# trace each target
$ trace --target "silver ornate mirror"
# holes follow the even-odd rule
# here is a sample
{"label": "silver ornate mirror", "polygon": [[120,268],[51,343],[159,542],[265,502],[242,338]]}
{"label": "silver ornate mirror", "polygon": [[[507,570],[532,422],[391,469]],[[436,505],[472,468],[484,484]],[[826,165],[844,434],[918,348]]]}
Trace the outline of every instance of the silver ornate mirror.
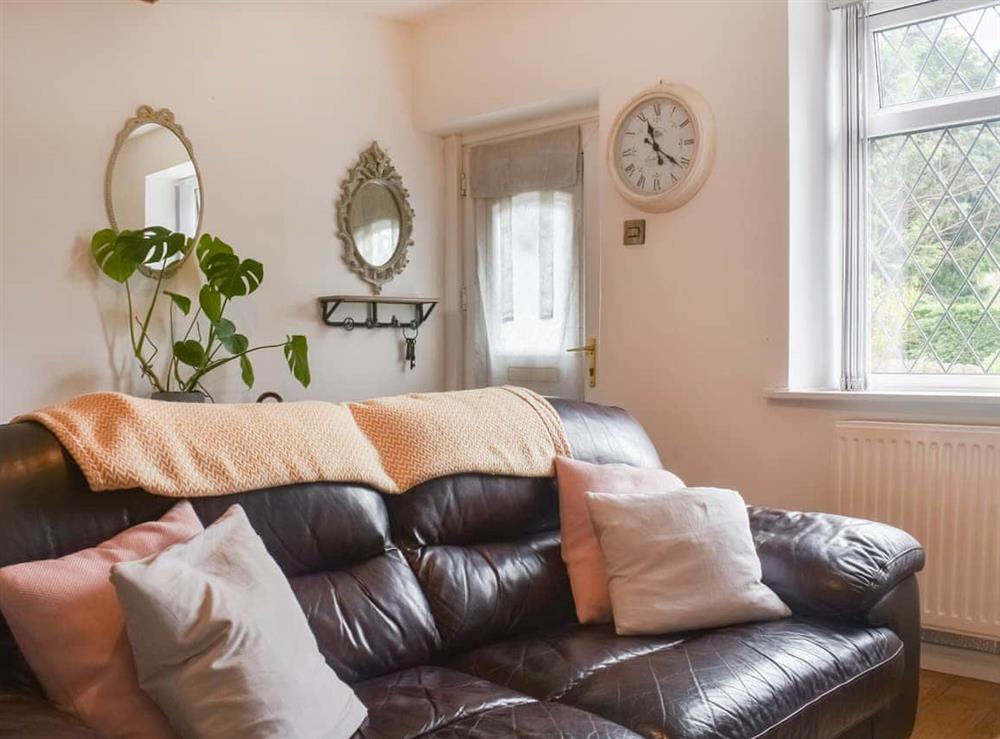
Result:
{"label": "silver ornate mirror", "polygon": [[[195,240],[200,236],[203,217],[203,185],[191,144],[169,109],[154,110],[151,106],[141,106],[134,117],[129,119],[117,136],[105,176],[105,197],[107,214],[112,228],[134,230],[155,226],[160,226],[185,234]],[[186,258],[185,254],[175,256],[151,268],[143,268],[143,274],[156,277],[161,271],[167,276],[177,270]]]}
{"label": "silver ornate mirror", "polygon": [[342,184],[341,195],[337,204],[338,235],[344,243],[344,260],[363,280],[371,284],[374,294],[380,294],[382,285],[403,271],[408,262],[407,249],[411,245],[414,213],[409,203],[408,193],[390,159],[377,143],[373,143],[360,157]]}

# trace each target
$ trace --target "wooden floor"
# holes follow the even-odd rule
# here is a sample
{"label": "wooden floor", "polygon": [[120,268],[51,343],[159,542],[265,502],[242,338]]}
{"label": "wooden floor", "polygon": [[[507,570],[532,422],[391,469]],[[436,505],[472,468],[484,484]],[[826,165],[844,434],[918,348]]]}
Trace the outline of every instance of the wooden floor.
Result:
{"label": "wooden floor", "polygon": [[911,739],[1000,739],[1000,684],[975,680],[925,670],[921,672],[919,705],[915,730]]}

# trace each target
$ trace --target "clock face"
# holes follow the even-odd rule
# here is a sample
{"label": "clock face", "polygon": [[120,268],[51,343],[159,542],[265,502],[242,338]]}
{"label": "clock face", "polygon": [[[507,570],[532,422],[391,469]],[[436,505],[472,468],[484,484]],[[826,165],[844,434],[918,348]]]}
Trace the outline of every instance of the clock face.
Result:
{"label": "clock face", "polygon": [[625,114],[615,144],[615,158],[620,178],[629,189],[638,194],[654,196],[668,191],[683,182],[696,158],[699,147],[698,136],[691,112],[678,100],[668,97],[645,99]]}

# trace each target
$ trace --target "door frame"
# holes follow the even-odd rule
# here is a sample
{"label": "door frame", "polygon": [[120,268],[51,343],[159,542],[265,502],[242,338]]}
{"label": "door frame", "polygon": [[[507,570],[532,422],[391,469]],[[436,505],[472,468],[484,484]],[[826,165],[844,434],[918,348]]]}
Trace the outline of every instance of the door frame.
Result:
{"label": "door frame", "polygon": [[[572,125],[579,125],[581,133],[582,209],[581,213],[583,260],[584,322],[586,338],[596,338],[600,347],[601,265],[599,193],[600,183],[600,125],[597,107],[589,107],[558,115],[544,117],[448,137],[445,142],[446,189],[445,222],[445,300],[450,309],[446,311],[446,353],[445,370],[446,390],[465,388],[465,352],[468,333],[467,288],[473,277],[474,262],[472,258],[474,241],[473,202],[466,194],[465,181],[470,148],[477,144],[497,142],[536,134]],[[585,398],[590,400],[595,390],[585,384]],[[587,361],[581,353],[579,361]]]}

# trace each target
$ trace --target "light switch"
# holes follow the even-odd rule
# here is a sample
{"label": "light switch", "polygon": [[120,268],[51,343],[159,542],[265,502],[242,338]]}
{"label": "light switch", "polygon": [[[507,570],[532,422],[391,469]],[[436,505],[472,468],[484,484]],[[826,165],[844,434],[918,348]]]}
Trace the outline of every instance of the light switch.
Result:
{"label": "light switch", "polygon": [[643,245],[645,242],[645,228],[646,222],[643,218],[636,220],[628,220],[624,221],[623,243],[627,246],[632,246]]}

